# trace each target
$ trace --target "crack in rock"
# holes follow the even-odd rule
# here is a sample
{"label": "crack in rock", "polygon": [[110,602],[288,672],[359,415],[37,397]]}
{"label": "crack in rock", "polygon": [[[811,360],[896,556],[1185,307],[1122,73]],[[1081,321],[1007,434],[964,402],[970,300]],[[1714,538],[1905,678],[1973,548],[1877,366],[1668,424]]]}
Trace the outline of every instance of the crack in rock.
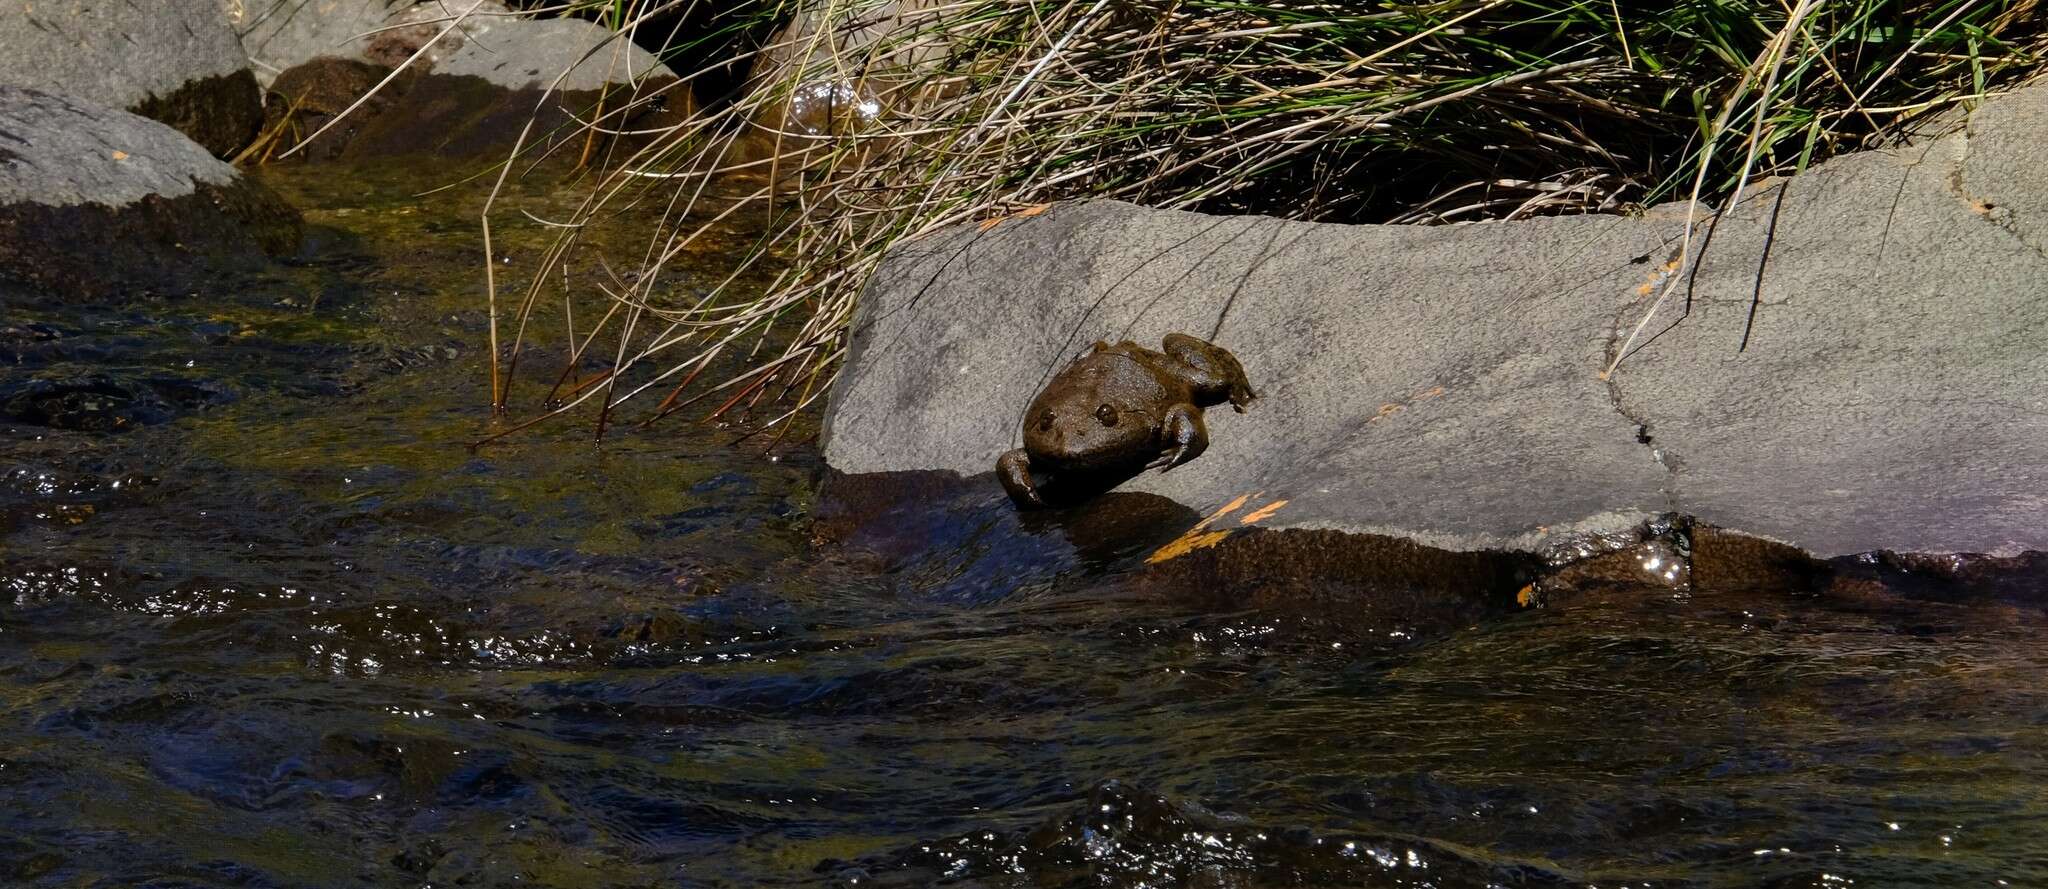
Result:
{"label": "crack in rock", "polygon": [[1999,205],[1972,192],[1967,183],[1970,155],[1975,123],[1973,115],[1970,123],[1953,137],[1958,141],[1953,163],[1946,179],[1949,190],[1974,216],[2003,231],[2020,244],[2044,259],[2048,259],[2048,244],[2037,243],[2028,237],[2018,224],[2017,215],[2010,208]]}
{"label": "crack in rock", "polygon": [[[1682,512],[1678,502],[1678,484],[1684,461],[1657,444],[1649,418],[1628,406],[1619,381],[1623,368],[1617,365],[1614,372],[1602,376],[1610,404],[1616,414],[1634,429],[1634,441],[1648,450],[1649,456],[1664,470],[1665,480],[1661,487],[1667,511]],[[1653,278],[1651,288],[1637,299],[1627,303],[1609,325],[1607,342],[1603,353],[1607,361],[1612,363],[1633,325],[1629,319],[1640,317],[1637,313],[1654,304],[1658,293],[1669,275],[1681,273],[1678,269],[1671,269]],[[1645,340],[1634,347],[1636,353],[1648,347]]]}

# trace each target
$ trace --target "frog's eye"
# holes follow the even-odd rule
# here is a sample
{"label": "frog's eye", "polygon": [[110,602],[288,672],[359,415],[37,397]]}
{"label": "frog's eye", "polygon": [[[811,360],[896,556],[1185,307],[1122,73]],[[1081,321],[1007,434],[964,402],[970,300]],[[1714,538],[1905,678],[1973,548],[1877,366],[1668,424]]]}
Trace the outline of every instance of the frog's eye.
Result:
{"label": "frog's eye", "polygon": [[1053,426],[1056,420],[1055,413],[1049,410],[1042,413],[1037,424],[1041,430],[1050,430]]}
{"label": "frog's eye", "polygon": [[1105,426],[1114,426],[1118,421],[1118,414],[1115,408],[1107,404],[1100,405],[1095,413],[1096,418]]}

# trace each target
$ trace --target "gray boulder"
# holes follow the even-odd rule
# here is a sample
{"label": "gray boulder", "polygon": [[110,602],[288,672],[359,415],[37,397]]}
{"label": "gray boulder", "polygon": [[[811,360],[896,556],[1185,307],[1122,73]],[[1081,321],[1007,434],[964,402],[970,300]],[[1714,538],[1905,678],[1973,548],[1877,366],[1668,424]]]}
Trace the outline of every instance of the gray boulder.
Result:
{"label": "gray boulder", "polygon": [[[427,49],[413,66],[417,72],[480,77],[495,86],[511,90],[552,85],[564,69],[571,72],[558,88],[572,91],[595,90],[608,84],[635,84],[651,77],[674,79],[674,74],[651,54],[594,23],[578,19],[536,20],[517,16],[507,7],[492,0],[440,0],[422,3],[382,0],[220,0],[267,87],[280,73],[319,58],[330,57],[396,67],[423,47]],[[447,28],[451,16],[469,13],[452,31]]]}
{"label": "gray boulder", "polygon": [[1611,379],[1600,374],[1663,286],[1684,229],[1684,206],[1658,208],[1638,218],[1577,217],[1455,227],[1340,226],[1150,210],[1110,201],[1061,206],[1041,216],[959,229],[897,248],[865,294],[826,419],[825,457],[848,473],[924,469],[984,474],[1017,441],[1020,411],[1050,374],[1097,338],[1156,344],[1173,330],[1209,338],[1238,354],[1262,396],[1248,415],[1210,409],[1208,454],[1168,475],[1149,473],[1124,484],[1207,512],[1248,493],[1253,507],[1286,500],[1259,525],[1391,534],[1449,550],[1546,549],[1672,511],[1828,556],[1868,551],[2013,553],[2048,549],[2048,171],[2037,161],[2048,87],[1988,101],[1963,131],[1909,148],[1843,156],[1798,177],[1767,183],[1710,228],[1702,262],[1682,279]]}
{"label": "gray boulder", "polygon": [[10,35],[6,52],[0,54],[0,83],[69,96],[100,105],[130,110],[173,126],[216,155],[227,156],[252,139],[261,114],[259,89],[235,35],[222,15],[217,0],[156,0],[140,3],[111,0],[52,0],[44,2],[0,4],[0,34]]}
{"label": "gray boulder", "polygon": [[[614,39],[611,33],[591,22],[572,19],[493,19],[477,30],[457,48],[436,58],[432,68],[436,74],[477,76],[503,88],[549,87],[571,91],[596,90],[610,84],[637,84],[652,78],[674,81],[676,75],[650,54],[624,38]],[[566,69],[568,76],[556,83]]]}
{"label": "gray boulder", "polygon": [[260,265],[267,256],[287,253],[297,246],[300,222],[297,213],[275,196],[167,126],[127,112],[37,90],[0,86],[0,293],[16,290],[81,300],[177,291],[197,280],[230,269]]}

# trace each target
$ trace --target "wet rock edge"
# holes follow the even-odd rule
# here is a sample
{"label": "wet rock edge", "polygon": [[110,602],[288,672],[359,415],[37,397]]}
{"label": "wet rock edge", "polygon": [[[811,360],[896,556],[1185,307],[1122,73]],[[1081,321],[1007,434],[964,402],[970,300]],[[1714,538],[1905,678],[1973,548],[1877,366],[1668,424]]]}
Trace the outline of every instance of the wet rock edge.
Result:
{"label": "wet rock edge", "polygon": [[79,301],[182,292],[227,272],[258,269],[268,260],[291,254],[299,245],[303,224],[299,213],[263,184],[241,177],[225,185],[194,180],[195,192],[180,196],[150,195],[120,207],[94,203],[56,206],[25,202],[0,205],[0,287],[11,286]]}

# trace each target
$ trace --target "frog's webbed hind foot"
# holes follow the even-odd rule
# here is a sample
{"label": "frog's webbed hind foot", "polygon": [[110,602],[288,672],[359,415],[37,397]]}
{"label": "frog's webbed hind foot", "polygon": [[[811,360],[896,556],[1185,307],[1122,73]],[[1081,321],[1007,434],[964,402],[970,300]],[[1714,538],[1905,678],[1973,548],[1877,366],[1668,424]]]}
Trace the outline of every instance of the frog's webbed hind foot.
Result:
{"label": "frog's webbed hind foot", "polygon": [[1028,452],[1020,447],[1005,453],[997,461],[996,474],[1003,487],[1014,502],[1023,507],[1042,507],[1046,505],[1036,488],[1031,476]]}
{"label": "frog's webbed hind foot", "polygon": [[1173,333],[1165,336],[1162,343],[1164,353],[1191,369],[1190,377],[1196,389],[1197,396],[1205,405],[1227,401],[1241,414],[1256,396],[1240,363],[1232,353],[1209,342],[1185,334]]}
{"label": "frog's webbed hind foot", "polygon": [[1192,405],[1178,404],[1169,408],[1164,418],[1163,435],[1168,445],[1160,457],[1147,464],[1146,468],[1157,468],[1163,473],[1194,459],[1206,450],[1208,438],[1199,409]]}

